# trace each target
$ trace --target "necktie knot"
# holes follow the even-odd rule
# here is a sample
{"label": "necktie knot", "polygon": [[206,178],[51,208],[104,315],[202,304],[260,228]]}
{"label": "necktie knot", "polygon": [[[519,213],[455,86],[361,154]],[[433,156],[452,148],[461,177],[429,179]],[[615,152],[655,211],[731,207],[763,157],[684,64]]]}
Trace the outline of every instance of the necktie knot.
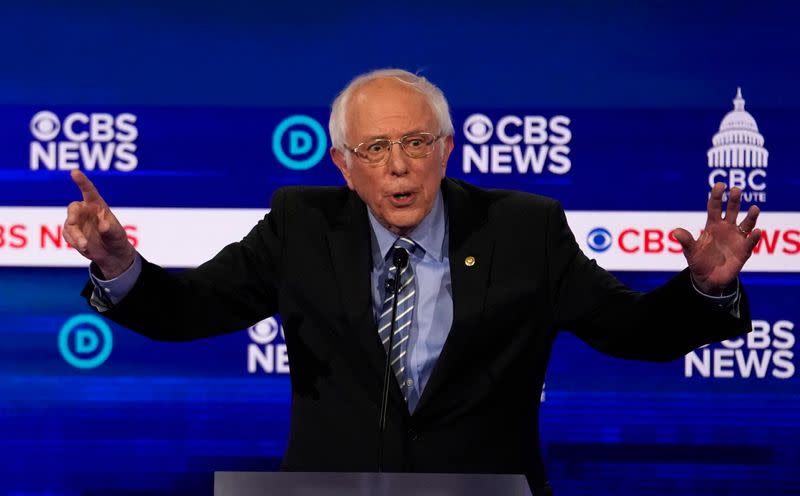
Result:
{"label": "necktie knot", "polygon": [[395,242],[390,252],[390,256],[394,256],[392,254],[395,250],[399,248],[405,250],[409,255],[413,255],[416,251],[422,252],[422,248],[416,243],[412,239],[405,237],[399,237]]}

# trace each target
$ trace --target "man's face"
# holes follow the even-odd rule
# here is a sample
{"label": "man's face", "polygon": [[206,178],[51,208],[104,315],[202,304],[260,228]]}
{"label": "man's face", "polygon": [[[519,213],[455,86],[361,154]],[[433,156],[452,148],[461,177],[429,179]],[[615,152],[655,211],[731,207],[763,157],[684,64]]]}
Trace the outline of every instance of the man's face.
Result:
{"label": "man's face", "polygon": [[[367,205],[381,224],[394,233],[400,235],[406,234],[415,228],[431,210],[445,172],[448,158],[453,148],[452,135],[436,141],[434,150],[430,155],[420,158],[409,157],[397,143],[393,145],[385,165],[379,166],[369,166],[350,152],[332,148],[331,153],[333,160],[342,173],[350,189],[355,191]],[[352,147],[378,138],[395,140],[415,132],[426,132],[439,135],[439,128],[434,112],[423,95],[395,79],[377,79],[363,85],[352,96],[345,111],[347,145]],[[350,155],[348,168],[346,155]]]}

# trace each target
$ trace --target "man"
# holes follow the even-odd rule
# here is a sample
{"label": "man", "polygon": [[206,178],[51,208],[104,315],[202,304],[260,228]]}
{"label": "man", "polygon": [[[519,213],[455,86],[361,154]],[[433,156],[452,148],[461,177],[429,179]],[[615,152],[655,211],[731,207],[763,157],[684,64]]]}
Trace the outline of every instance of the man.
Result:
{"label": "man", "polygon": [[83,193],[83,201],[69,204],[64,238],[92,262],[92,279],[83,293],[106,317],[155,339],[186,340],[236,331],[279,311],[283,319],[291,367],[292,422],[284,469],[312,471],[374,471],[378,465],[378,422],[385,362],[389,356],[394,379],[390,380],[383,466],[386,471],[525,474],[535,492],[549,492],[538,446],[538,400],[555,331],[568,328],[598,350],[621,357],[651,360],[672,360],[703,344],[750,331],[749,307],[736,277],[759,239],[754,206],[739,226],[736,222],[741,192],[733,188],[724,218],[721,211],[723,186],[717,183],[709,197],[706,229],[697,241],[683,228],[676,231],[690,266],[663,286],[647,294],[632,292],[580,252],[557,201],[520,192],[483,190],[444,176],[453,145],[453,129],[444,95],[427,80],[404,71],[386,69],[355,78],[334,102],[331,115],[332,157],[348,188],[285,188],[275,193],[271,212],[240,242],[231,244],[199,268],[173,275],[142,259],[129,243],[121,226],[88,179],[76,170],[72,177]]}

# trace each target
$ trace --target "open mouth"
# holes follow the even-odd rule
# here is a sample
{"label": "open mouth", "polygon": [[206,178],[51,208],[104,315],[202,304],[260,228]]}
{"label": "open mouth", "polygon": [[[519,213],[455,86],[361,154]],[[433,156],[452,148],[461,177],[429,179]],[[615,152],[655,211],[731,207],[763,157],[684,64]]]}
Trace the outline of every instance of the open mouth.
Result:
{"label": "open mouth", "polygon": [[412,202],[415,196],[414,192],[410,192],[401,192],[395,193],[390,196],[391,201],[394,205],[399,206],[406,205]]}

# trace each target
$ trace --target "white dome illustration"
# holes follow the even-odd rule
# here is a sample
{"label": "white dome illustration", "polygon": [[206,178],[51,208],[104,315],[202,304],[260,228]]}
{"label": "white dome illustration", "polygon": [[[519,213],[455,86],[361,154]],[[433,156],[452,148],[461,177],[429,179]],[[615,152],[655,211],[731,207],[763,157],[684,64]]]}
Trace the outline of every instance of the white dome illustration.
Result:
{"label": "white dome illustration", "polygon": [[751,114],[744,109],[745,101],[742,96],[741,88],[737,88],[737,92],[733,101],[734,109],[726,114],[721,122],[719,130],[712,138],[713,147],[707,151],[708,167],[719,168],[766,168],[768,164],[768,152],[764,147],[764,138],[758,131],[757,123]]}

